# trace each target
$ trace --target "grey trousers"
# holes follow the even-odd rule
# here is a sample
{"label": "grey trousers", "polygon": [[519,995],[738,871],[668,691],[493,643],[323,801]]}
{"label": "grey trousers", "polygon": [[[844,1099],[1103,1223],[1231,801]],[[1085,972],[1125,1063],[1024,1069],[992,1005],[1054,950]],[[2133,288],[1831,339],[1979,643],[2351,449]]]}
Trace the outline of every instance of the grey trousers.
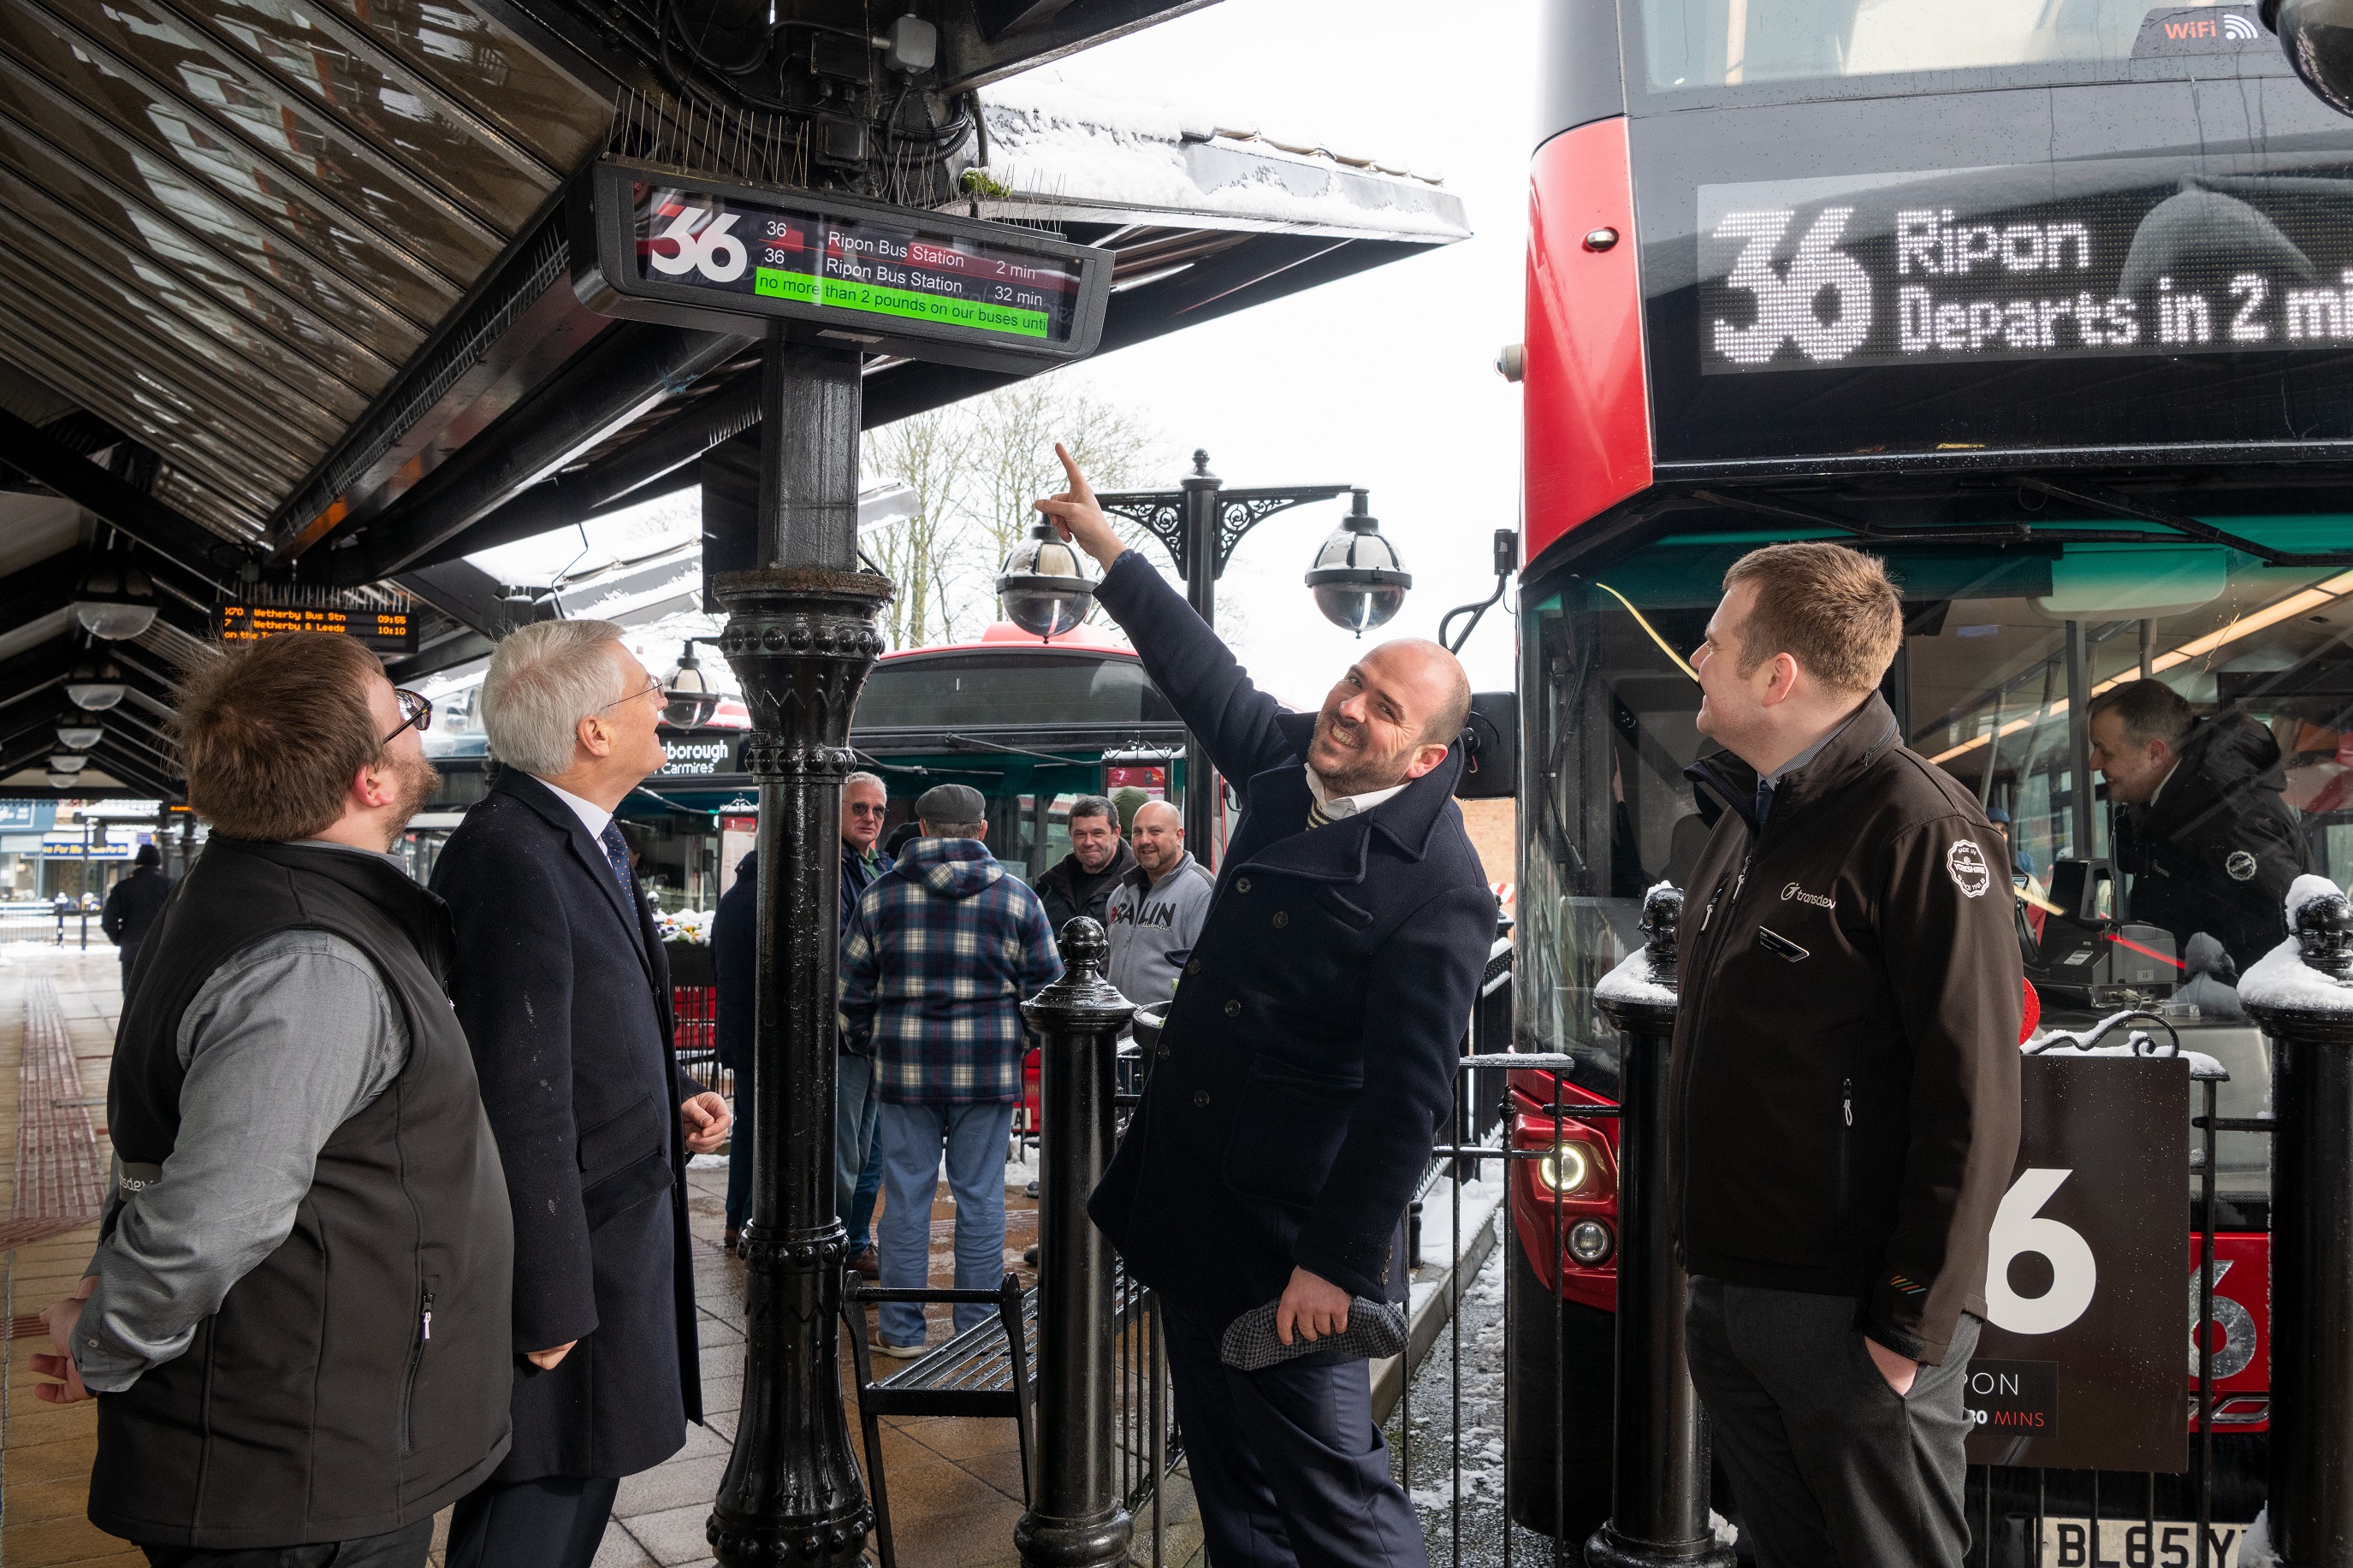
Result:
{"label": "grey trousers", "polygon": [[1943,1364],[1921,1367],[1910,1393],[1898,1397],[1873,1363],[1855,1324],[1858,1304],[1852,1298],[1741,1286],[1696,1276],[1690,1281],[1686,1336],[1693,1381],[1710,1418],[1714,1447],[1730,1479],[1740,1527],[1762,1568],[1958,1568],[1970,1542],[1963,1507],[1968,1421],[1963,1406],[1967,1369],[1979,1332],[1978,1320],[1964,1313]]}

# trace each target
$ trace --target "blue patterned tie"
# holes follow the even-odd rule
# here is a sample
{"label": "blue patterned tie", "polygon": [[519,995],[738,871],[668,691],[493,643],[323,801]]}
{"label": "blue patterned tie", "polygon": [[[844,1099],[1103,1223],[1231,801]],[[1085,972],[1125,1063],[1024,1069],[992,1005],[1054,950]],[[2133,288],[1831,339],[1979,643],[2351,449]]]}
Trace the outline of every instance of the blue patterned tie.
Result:
{"label": "blue patterned tie", "polygon": [[617,879],[626,901],[634,896],[628,850],[626,841],[616,821],[608,821],[598,839]]}
{"label": "blue patterned tie", "polygon": [[1760,777],[1757,783],[1755,803],[1755,816],[1757,826],[1761,828],[1770,810],[1775,791],[1775,784],[1769,778]]}

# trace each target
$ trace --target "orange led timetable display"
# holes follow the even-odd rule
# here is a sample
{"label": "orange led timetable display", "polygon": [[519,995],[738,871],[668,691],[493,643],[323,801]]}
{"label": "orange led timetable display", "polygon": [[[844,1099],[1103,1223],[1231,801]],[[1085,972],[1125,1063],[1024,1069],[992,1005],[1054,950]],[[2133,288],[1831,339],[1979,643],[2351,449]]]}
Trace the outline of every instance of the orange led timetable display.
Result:
{"label": "orange led timetable display", "polygon": [[248,642],[297,632],[322,632],[349,636],[382,652],[408,652],[414,647],[414,617],[403,611],[346,610],[316,606],[290,606],[231,604],[219,607],[217,634],[225,643]]}

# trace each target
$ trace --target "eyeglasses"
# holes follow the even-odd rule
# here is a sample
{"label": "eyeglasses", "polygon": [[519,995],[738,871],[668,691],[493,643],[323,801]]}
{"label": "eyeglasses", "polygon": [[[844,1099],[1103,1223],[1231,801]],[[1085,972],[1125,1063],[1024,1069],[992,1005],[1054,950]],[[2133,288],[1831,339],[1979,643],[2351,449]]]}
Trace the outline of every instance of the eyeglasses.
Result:
{"label": "eyeglasses", "polygon": [[596,711],[602,711],[612,707],[660,693],[663,689],[660,678],[649,674],[647,686],[628,693],[600,707]]}
{"label": "eyeglasses", "polygon": [[401,733],[413,727],[421,734],[430,729],[434,705],[430,700],[415,691],[404,689],[396,689],[394,694],[404,719],[402,724],[385,736],[383,743],[387,745]]}
{"label": "eyeglasses", "polygon": [[887,805],[874,803],[852,802],[846,808],[849,815],[856,816],[874,816],[879,817],[887,815]]}

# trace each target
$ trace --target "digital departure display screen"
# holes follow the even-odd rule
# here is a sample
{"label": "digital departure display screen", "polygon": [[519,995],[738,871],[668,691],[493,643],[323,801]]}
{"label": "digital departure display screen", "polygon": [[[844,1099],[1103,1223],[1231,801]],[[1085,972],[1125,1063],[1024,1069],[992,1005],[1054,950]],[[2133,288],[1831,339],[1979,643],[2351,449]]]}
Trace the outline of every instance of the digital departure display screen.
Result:
{"label": "digital departure display screen", "polygon": [[585,301],[606,313],[751,335],[781,320],[789,337],[878,353],[993,368],[1029,370],[1090,353],[1100,338],[1112,268],[1111,253],[1013,226],[796,188],[741,185],[609,160],[595,166],[590,200],[575,209],[592,223],[575,256],[593,255],[593,267],[575,267],[575,288]]}
{"label": "digital departure display screen", "polygon": [[1071,338],[1081,279],[1078,265],[913,225],[856,220],[725,197],[706,191],[640,184],[638,189],[636,254],[643,280],[670,280],[733,294],[792,300],[872,315],[916,320],[1002,336],[1062,342]]}
{"label": "digital departure display screen", "polygon": [[322,632],[349,636],[381,652],[406,652],[414,649],[415,633],[413,617],[405,612],[345,610],[311,606],[298,607],[228,603],[218,607],[218,634],[222,641],[235,643],[259,641],[271,637],[301,632]]}
{"label": "digital departure display screen", "polygon": [[1704,375],[2128,355],[2227,355],[2353,347],[2353,162],[2340,156],[2288,167],[2238,159],[2144,158],[1809,178],[1697,186],[1698,367]]}

